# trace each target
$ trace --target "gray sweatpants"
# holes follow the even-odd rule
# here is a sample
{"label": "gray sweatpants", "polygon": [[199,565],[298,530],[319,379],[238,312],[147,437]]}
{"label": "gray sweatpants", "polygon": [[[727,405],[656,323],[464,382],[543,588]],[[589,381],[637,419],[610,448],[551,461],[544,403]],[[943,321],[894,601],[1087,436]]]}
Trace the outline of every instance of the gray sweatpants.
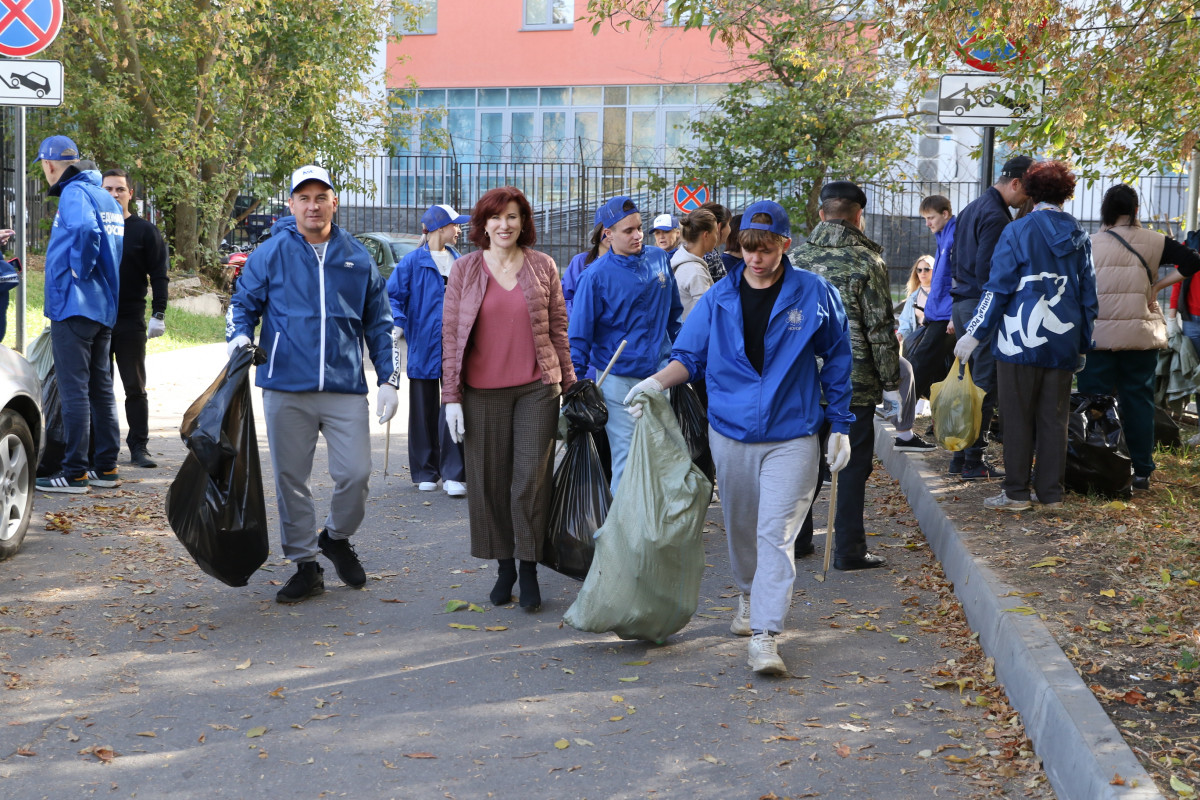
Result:
{"label": "gray sweatpants", "polygon": [[275,480],[283,554],[294,562],[313,561],[318,553],[315,507],[311,487],[311,474],[319,432],[326,440],[330,475],[335,482],[329,513],[324,526],[332,539],[347,539],[355,532],[365,516],[365,507],[372,464],[369,433],[369,410],[366,395],[319,392],[301,393],[263,390],[263,399],[268,441]]}
{"label": "gray sweatpants", "polygon": [[777,442],[747,444],[723,436],[709,427],[710,446],[715,464],[734,580],[740,591],[752,596],[750,625],[753,630],[782,632],[790,605],[795,574],[794,547],[797,534],[814,497],[821,451],[817,437],[812,436]]}

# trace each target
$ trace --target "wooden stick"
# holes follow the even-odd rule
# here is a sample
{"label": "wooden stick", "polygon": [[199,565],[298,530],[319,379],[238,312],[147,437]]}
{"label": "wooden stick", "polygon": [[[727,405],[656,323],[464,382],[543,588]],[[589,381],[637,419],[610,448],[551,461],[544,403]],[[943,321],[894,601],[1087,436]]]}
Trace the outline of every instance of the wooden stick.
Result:
{"label": "wooden stick", "polygon": [[604,371],[599,377],[596,383],[597,387],[600,387],[614,366],[619,357],[626,346],[628,340],[622,340],[622,341]]}
{"label": "wooden stick", "polygon": [[822,572],[816,579],[820,582],[825,582],[830,565],[834,538],[834,524],[836,507],[838,472],[834,471],[831,475],[831,482],[829,502],[829,509]]}
{"label": "wooden stick", "polygon": [[384,481],[386,482],[388,475],[390,448],[390,418],[386,424],[385,435],[385,461],[383,469],[384,473]]}

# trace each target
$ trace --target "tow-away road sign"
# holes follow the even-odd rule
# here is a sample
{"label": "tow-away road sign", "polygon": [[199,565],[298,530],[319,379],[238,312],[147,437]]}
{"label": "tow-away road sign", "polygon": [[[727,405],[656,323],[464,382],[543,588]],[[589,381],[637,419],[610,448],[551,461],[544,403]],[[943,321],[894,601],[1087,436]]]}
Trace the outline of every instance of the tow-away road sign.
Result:
{"label": "tow-away road sign", "polygon": [[61,106],[63,99],[63,68],[61,62],[55,61],[16,59],[0,59],[0,106]]}
{"label": "tow-away road sign", "polygon": [[1036,116],[1040,113],[1040,99],[1045,90],[1044,80],[1038,79],[1028,83],[1029,91],[1020,100],[1012,82],[998,76],[973,74],[948,74],[941,77],[939,88],[938,124],[946,126],[980,126],[1005,127],[1015,120]]}

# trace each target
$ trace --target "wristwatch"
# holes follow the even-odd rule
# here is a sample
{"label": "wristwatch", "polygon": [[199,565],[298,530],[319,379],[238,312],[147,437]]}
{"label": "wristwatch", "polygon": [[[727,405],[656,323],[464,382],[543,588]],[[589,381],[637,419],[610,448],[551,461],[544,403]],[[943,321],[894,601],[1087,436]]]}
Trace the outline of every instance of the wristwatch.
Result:
{"label": "wristwatch", "polygon": [[160,321],[165,321],[165,316],[164,312],[157,312],[153,314],[152,313],[152,317]]}

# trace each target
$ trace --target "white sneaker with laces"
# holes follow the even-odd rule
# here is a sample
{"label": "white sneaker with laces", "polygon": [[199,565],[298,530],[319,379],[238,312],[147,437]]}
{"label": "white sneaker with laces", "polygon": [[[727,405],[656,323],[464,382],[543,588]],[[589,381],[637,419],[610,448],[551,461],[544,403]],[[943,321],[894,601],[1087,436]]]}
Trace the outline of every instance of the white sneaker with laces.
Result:
{"label": "white sneaker with laces", "polygon": [[787,674],[786,666],[777,651],[776,635],[765,632],[752,635],[749,644],[747,665],[754,671],[761,674],[783,675]]}
{"label": "white sneaker with laces", "polygon": [[731,633],[741,636],[751,636],[750,617],[750,599],[749,595],[741,594],[738,601],[738,608],[736,614],[731,623],[730,628]]}
{"label": "white sneaker with laces", "polygon": [[431,492],[437,490],[437,483],[435,482],[424,481],[419,483],[418,486],[419,491],[426,492]]}
{"label": "white sneaker with laces", "polygon": [[464,497],[467,492],[466,484],[462,482],[449,480],[443,481],[443,488],[447,495],[453,497]]}

